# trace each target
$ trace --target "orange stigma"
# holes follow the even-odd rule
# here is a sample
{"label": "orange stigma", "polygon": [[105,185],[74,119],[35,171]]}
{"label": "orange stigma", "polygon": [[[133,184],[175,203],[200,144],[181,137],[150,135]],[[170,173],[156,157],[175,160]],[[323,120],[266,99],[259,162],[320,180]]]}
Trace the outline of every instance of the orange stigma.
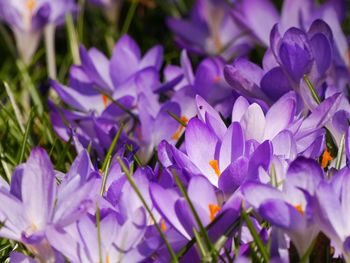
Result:
{"label": "orange stigma", "polygon": [[107,253],[106,256],[106,261],[105,259],[106,263],[110,263],[109,255]]}
{"label": "orange stigma", "polygon": [[213,83],[216,84],[220,82],[222,78],[220,77],[222,76],[215,76],[213,80]]}
{"label": "orange stigma", "polygon": [[105,109],[107,107],[108,101],[108,97],[106,95],[102,95],[102,99]]}
{"label": "orange stigma", "polygon": [[167,225],[166,227],[165,221],[163,218],[161,221],[161,229],[164,233],[167,229]]}
{"label": "orange stigma", "polygon": [[[177,140],[178,140],[184,128],[184,126],[182,125],[180,125],[176,132],[172,135],[172,139]],[[186,124],[188,123],[188,119],[184,116],[181,116],[180,120],[182,120],[180,121]]]}
{"label": "orange stigma", "polygon": [[219,178],[221,174],[221,173],[219,169],[218,161],[216,160],[212,160],[208,162],[210,163],[209,164],[215,172],[215,173]]}
{"label": "orange stigma", "polygon": [[300,204],[298,205],[296,205],[294,206],[297,211],[303,216],[304,214],[304,212]]}
{"label": "orange stigma", "polygon": [[217,205],[213,204],[209,204],[208,206],[210,214],[210,221],[212,222],[219,211],[220,211],[221,207]]}
{"label": "orange stigma", "polygon": [[333,159],[330,153],[327,148],[326,149],[323,154],[322,156],[322,160],[321,165],[323,168],[326,168],[329,162]]}
{"label": "orange stigma", "polygon": [[31,12],[35,9],[36,5],[36,0],[27,0],[26,3],[26,8]]}

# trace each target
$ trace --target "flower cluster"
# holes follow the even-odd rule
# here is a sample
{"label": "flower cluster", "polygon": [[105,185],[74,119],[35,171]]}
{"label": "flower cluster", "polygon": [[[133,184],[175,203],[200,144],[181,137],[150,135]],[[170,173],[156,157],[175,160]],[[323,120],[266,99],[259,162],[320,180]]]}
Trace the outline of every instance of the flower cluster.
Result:
{"label": "flower cluster", "polygon": [[[33,147],[27,160],[14,168],[8,181],[0,177],[0,237],[15,242],[9,255],[11,262],[247,262],[298,262],[317,261],[323,256],[330,260],[338,258],[350,263],[350,225],[348,219],[350,208],[350,106],[349,102],[350,66],[347,35],[341,30],[346,14],[346,1],[325,1],[321,5],[312,0],[284,0],[281,13],[270,0],[196,0],[188,16],[181,16],[185,3],[179,1],[169,1],[168,6],[179,7],[165,21],[175,36],[175,43],[180,49],[178,61],[166,59],[167,46],[157,45],[145,50],[130,34],[120,34],[108,57],[102,49],[71,45],[79,59],[68,68],[68,83],[50,73],[50,90],[46,104],[52,128],[66,150],[78,154],[66,168],[60,156],[52,156],[56,141],[51,148]],[[84,8],[74,1],[63,0],[45,1],[34,0],[12,1],[0,0],[0,16],[14,33],[19,55],[28,64],[37,48],[43,30],[63,23],[66,14],[78,14]],[[112,27],[118,24],[122,1],[93,0],[92,5],[101,7]],[[25,140],[19,155],[23,157],[28,145]],[[138,6],[131,2],[127,18]],[[24,130],[24,141],[29,134]]]}

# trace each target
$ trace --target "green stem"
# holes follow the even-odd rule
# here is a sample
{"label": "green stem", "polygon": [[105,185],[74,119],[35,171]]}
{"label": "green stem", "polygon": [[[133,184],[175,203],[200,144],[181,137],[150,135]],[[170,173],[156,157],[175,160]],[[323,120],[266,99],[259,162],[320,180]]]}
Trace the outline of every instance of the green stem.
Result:
{"label": "green stem", "polygon": [[103,261],[102,250],[101,239],[100,222],[100,210],[97,203],[96,204],[96,217],[97,233],[98,243],[99,255],[100,263],[104,262]]}
{"label": "green stem", "polygon": [[129,30],[129,28],[131,24],[133,18],[135,14],[137,7],[139,3],[139,1],[137,0],[133,0],[129,8],[124,24],[121,31],[121,35],[122,35],[126,34]]}
{"label": "green stem", "polygon": [[304,75],[303,78],[309,89],[313,98],[318,105],[319,103],[320,105],[321,101],[313,85],[307,75]]}
{"label": "green stem", "polygon": [[207,232],[204,227],[197,212],[194,207],[181,181],[178,176],[174,170],[172,170],[172,173],[176,183],[179,188],[180,192],[181,192],[190,208],[191,211],[199,228],[200,232],[204,239],[206,245],[208,249],[212,250],[211,251],[215,250],[211,242]]}
{"label": "green stem", "polygon": [[55,48],[55,25],[51,23],[45,27],[44,32],[45,43],[46,53],[46,57],[48,72],[49,77],[52,79],[56,79],[57,77],[56,67]]}
{"label": "green stem", "polygon": [[255,243],[259,250],[263,260],[265,261],[263,262],[269,262],[269,256],[262,241],[253,224],[250,219],[248,214],[247,213],[243,208],[241,213],[244,220],[253,238]]}

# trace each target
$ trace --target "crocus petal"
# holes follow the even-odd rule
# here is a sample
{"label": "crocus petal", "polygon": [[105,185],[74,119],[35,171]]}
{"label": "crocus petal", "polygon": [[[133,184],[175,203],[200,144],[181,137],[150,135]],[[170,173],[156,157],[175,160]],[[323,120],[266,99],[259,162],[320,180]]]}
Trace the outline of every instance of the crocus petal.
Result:
{"label": "crocus petal", "polygon": [[261,108],[258,104],[254,103],[249,106],[247,110],[244,114],[240,122],[243,130],[244,131],[246,140],[253,139],[259,142],[262,142],[264,134],[264,131],[266,123],[265,116]]}
{"label": "crocus petal", "polygon": [[217,136],[202,122],[198,119],[194,118],[195,119],[191,119],[187,126],[185,135],[185,139],[186,151],[190,159],[203,173],[214,185],[217,185],[218,177],[215,171],[210,164],[210,161],[215,160],[215,154],[218,142]]}
{"label": "crocus petal", "polygon": [[308,193],[313,194],[319,184],[323,178],[323,172],[319,164],[315,160],[311,159],[307,159],[303,157],[300,157],[293,161],[290,165],[287,172],[286,185],[306,190]]}
{"label": "crocus petal", "polygon": [[125,81],[137,70],[141,57],[141,52],[138,46],[134,40],[128,35],[124,35],[124,36],[120,38],[116,45],[115,45],[110,63],[110,69],[112,81],[115,87],[116,87]]}
{"label": "crocus petal", "polygon": [[152,66],[156,68],[158,71],[161,68],[163,60],[163,47],[159,45],[157,45],[149,50],[144,56],[141,61],[139,67],[141,69]]}
{"label": "crocus petal", "polygon": [[[209,204],[217,204],[217,199],[213,185],[204,177],[200,176],[194,176],[196,177],[192,177],[189,183],[187,190],[190,200],[191,200],[195,203],[201,205],[201,207],[205,210],[207,209]],[[204,191],[207,194],[203,195]]]}
{"label": "crocus petal", "polygon": [[240,121],[244,114],[247,110],[249,106],[249,101],[248,103],[247,99],[242,96],[241,96],[237,98],[235,102],[232,110],[232,114],[231,121],[234,122],[240,122]]}
{"label": "crocus petal", "polygon": [[260,206],[259,211],[260,214],[273,225],[289,230],[295,230],[302,227],[303,220],[302,215],[298,212],[296,208],[287,203],[282,200],[278,199],[270,199],[265,202]]}
{"label": "crocus petal", "polygon": [[295,114],[295,106],[296,102],[294,97],[289,97],[288,94],[275,103],[273,105],[269,110],[266,115],[266,121],[264,135],[264,140],[268,139],[270,140],[274,138],[278,133],[287,128],[288,125],[293,121]]}
{"label": "crocus petal", "polygon": [[344,221],[344,217],[336,215],[341,209],[341,205],[339,200],[331,186],[325,182],[321,182],[316,192],[316,195],[318,203],[319,215],[321,220],[322,226],[323,231],[330,237],[335,240],[343,239],[347,236],[349,232],[345,231],[347,225]]}
{"label": "crocus petal", "polygon": [[327,71],[331,64],[332,60],[332,49],[331,44],[327,38],[324,34],[319,33],[313,36],[310,41],[311,46],[317,67],[317,68],[319,75],[322,75]]}
{"label": "crocus petal", "polygon": [[248,168],[248,162],[247,158],[243,157],[240,157],[227,167],[222,173],[219,179],[218,187],[226,194],[231,194],[239,188],[243,183],[245,181]]}
{"label": "crocus petal", "polygon": [[70,259],[70,260],[78,262],[79,261],[79,257],[78,253],[79,251],[78,244],[70,234],[61,229],[57,228],[57,229],[53,226],[49,226],[47,230],[46,231],[46,235],[48,240],[53,247],[59,251],[64,255]]}
{"label": "crocus petal", "polygon": [[226,80],[229,85],[240,93],[245,96],[261,99],[266,99],[266,96],[259,87],[259,84],[263,76],[263,71],[260,67],[249,61],[243,58],[238,58],[240,59],[236,59],[232,65],[226,65],[224,69],[224,75]]}
{"label": "crocus petal", "polygon": [[[244,24],[265,46],[269,46],[269,35],[271,30],[275,23],[279,22],[279,14],[274,6],[271,1],[265,0],[250,0],[246,1],[242,1],[234,10],[233,15],[239,22]],[[261,23],[262,20],[265,23]]]}
{"label": "crocus petal", "polygon": [[289,80],[281,67],[274,67],[264,75],[260,83],[262,91],[273,101],[274,101],[278,100],[281,96],[291,90],[292,90],[292,87]]}
{"label": "crocus petal", "polygon": [[187,239],[191,238],[179,220],[176,214],[175,209],[175,204],[179,197],[179,196],[175,191],[162,189],[162,187],[156,184],[152,183],[150,186],[150,195],[153,202],[158,211],[176,230]]}
{"label": "crocus petal", "polygon": [[279,52],[279,56],[281,60],[282,64],[288,73],[295,80],[293,81],[299,82],[303,75],[310,71],[312,62],[311,51],[307,37],[305,33],[299,29],[295,28],[290,28],[285,34],[282,41]]}
{"label": "crocus petal", "polygon": [[48,223],[51,218],[55,201],[56,187],[54,172],[51,162],[47,153],[42,148],[34,148],[31,153],[25,165],[25,169],[23,170],[22,187],[22,199],[28,221],[35,225],[39,229],[43,228]]}
{"label": "crocus petal", "polygon": [[223,139],[222,142],[219,155],[219,160],[220,170],[223,170],[222,171],[238,158],[244,154],[245,148],[245,140],[243,131],[239,123],[237,122],[233,122],[227,130]]}
{"label": "crocus petal", "polygon": [[272,139],[273,151],[274,155],[280,156],[285,159],[291,160],[295,159],[295,158],[297,154],[297,147],[294,138],[293,134],[289,131],[288,130],[284,130],[278,134]]}
{"label": "crocus petal", "polygon": [[242,192],[244,196],[248,203],[252,205],[255,208],[259,208],[263,202],[264,203],[266,200],[273,199],[278,199],[283,200],[284,196],[282,192],[281,192],[275,188],[271,187],[271,186],[259,183],[250,182],[245,184],[244,184],[241,189]]}

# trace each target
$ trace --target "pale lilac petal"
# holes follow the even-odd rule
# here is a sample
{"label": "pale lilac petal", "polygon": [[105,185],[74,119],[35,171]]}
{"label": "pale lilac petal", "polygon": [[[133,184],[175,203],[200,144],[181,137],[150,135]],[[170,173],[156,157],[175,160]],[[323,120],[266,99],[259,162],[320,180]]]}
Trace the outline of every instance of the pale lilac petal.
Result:
{"label": "pale lilac petal", "polygon": [[267,185],[259,183],[246,183],[246,184],[242,186],[241,190],[247,202],[255,208],[259,208],[266,200],[275,199],[283,200],[285,198],[284,197],[283,193],[278,190],[277,189]]}
{"label": "pale lilac petal", "polygon": [[43,229],[51,219],[54,206],[56,191],[56,187],[55,176],[51,162],[47,153],[42,148],[34,148],[25,164],[25,169],[23,170],[22,187],[22,199],[25,210],[24,212],[29,222],[32,222],[39,229]]}
{"label": "pale lilac petal", "polygon": [[188,124],[186,129],[185,138],[186,151],[189,158],[203,173],[214,185],[217,185],[218,177],[214,170],[210,164],[210,162],[216,158],[216,149],[218,145],[218,139],[216,135],[202,122],[198,119],[194,118]]}
{"label": "pale lilac petal", "polygon": [[269,110],[266,115],[266,121],[264,135],[264,139],[272,140],[276,135],[288,127],[288,126],[293,120],[295,115],[296,107],[296,99],[293,97],[290,98],[287,93],[287,95],[283,97],[278,101],[272,105],[272,106]]}
{"label": "pale lilac petal", "polygon": [[110,63],[110,69],[112,81],[115,87],[126,81],[131,75],[137,71],[138,67],[141,57],[141,52],[138,46],[134,40],[128,35],[124,35],[124,36],[120,38],[116,45],[115,45]]}
{"label": "pale lilac petal", "polygon": [[245,98],[242,96],[239,97],[238,97],[234,104],[233,108],[232,113],[231,121],[234,122],[240,122],[244,114],[247,110],[250,104],[249,103],[246,98]]}
{"label": "pale lilac petal", "polygon": [[262,142],[264,134],[264,131],[266,123],[265,116],[261,108],[258,104],[254,103],[249,106],[247,110],[244,114],[240,122],[243,130],[244,131],[246,140],[247,140],[253,139],[259,142]]}

